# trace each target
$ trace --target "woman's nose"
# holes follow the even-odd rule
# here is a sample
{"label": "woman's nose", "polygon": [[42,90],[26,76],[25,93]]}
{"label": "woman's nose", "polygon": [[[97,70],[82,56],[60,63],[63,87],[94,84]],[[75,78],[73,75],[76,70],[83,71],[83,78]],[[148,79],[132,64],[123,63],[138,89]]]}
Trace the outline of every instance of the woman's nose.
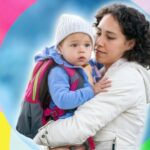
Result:
{"label": "woman's nose", "polygon": [[96,45],[103,46],[104,46],[104,38],[103,40],[102,36],[97,36],[96,41]]}

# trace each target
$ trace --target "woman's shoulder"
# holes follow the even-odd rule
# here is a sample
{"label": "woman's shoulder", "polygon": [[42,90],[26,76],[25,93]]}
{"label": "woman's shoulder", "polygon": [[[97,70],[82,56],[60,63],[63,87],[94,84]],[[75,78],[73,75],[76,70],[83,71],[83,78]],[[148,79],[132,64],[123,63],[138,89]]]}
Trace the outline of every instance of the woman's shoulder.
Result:
{"label": "woman's shoulder", "polygon": [[106,71],[106,75],[110,76],[110,77],[122,80],[128,80],[128,81],[132,80],[137,81],[142,79],[141,72],[139,70],[140,67],[144,69],[142,70],[145,70],[143,67],[135,63],[127,61],[122,61],[112,66],[108,71],[107,73]]}

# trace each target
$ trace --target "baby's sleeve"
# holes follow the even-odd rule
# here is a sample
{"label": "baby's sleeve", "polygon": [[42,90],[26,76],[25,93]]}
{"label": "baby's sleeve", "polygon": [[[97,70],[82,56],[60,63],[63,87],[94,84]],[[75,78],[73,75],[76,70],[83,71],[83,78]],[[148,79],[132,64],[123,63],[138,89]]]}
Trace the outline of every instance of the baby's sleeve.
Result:
{"label": "baby's sleeve", "polygon": [[62,109],[72,109],[76,108],[92,98],[94,96],[94,92],[92,87],[90,85],[86,87],[81,88],[74,91],[70,91],[69,77],[66,72],[62,67],[58,66],[55,67],[50,70],[48,77],[48,82],[49,92],[51,96],[53,101],[57,107],[61,108]]}

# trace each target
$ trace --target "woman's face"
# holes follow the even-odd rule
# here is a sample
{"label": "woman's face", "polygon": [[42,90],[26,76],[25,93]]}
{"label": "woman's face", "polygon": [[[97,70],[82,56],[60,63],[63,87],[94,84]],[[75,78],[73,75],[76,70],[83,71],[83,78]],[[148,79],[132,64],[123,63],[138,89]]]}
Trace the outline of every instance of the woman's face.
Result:
{"label": "woman's face", "polygon": [[119,25],[118,21],[114,19],[114,17],[110,14],[106,14],[99,23],[97,27],[97,34],[95,50],[96,50],[96,58],[98,62],[104,64],[105,67],[107,68],[123,56],[124,52],[130,50],[134,43],[133,40],[127,40],[123,33],[122,34],[121,28]]}

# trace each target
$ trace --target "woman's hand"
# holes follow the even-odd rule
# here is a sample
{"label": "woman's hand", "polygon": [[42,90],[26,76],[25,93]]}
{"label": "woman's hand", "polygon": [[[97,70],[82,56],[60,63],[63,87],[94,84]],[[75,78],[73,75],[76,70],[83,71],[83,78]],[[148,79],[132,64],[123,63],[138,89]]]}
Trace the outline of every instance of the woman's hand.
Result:
{"label": "woman's hand", "polygon": [[100,92],[106,92],[107,91],[106,87],[107,88],[111,86],[111,82],[108,78],[104,77],[106,78],[103,78],[96,83],[95,84],[93,87],[93,88],[95,95],[99,93]]}

